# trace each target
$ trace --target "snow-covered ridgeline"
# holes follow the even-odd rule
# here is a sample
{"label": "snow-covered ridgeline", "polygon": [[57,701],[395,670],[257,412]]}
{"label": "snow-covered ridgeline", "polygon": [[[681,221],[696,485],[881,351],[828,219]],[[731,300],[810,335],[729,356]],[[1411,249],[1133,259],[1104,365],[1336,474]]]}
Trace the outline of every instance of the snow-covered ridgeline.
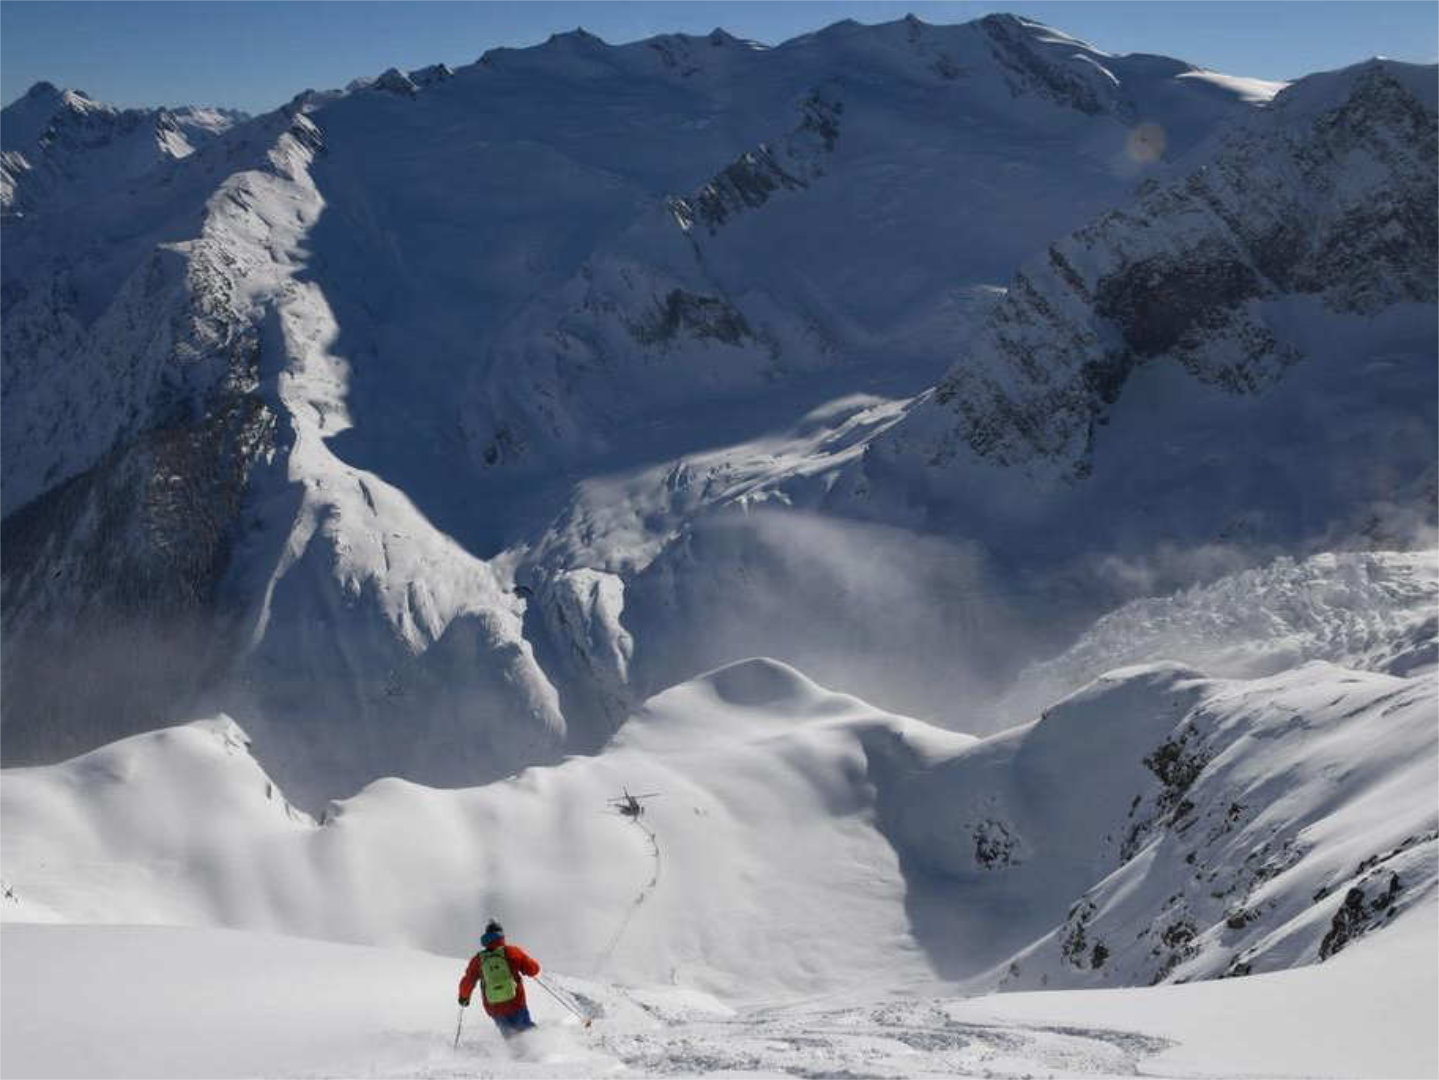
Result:
{"label": "snow-covered ridgeline", "polygon": [[[773,51],[736,58],[719,46],[707,51],[728,59],[715,69],[699,57],[690,90],[703,96],[748,71],[756,86],[770,86],[782,57],[790,69],[768,102],[752,106],[771,127],[689,191],[656,190],[645,176],[648,198],[662,203],[622,236],[600,247],[556,295],[535,299],[502,335],[462,422],[476,464],[529,468],[573,460],[576,453],[615,452],[631,437],[628,427],[690,398],[701,384],[711,399],[755,392],[758,380],[778,383],[883,351],[889,360],[946,355],[969,327],[951,313],[956,292],[1005,275],[1017,260],[1067,225],[1126,197],[1133,176],[1156,167],[1164,148],[1139,161],[1128,149],[1138,123],[1160,123],[1171,135],[1170,157],[1249,110],[1231,93],[1183,63],[1156,57],[1112,57],[1049,28],[1001,15],[958,27],[932,27],[912,17],[879,27],[841,24]],[[578,65],[592,78],[652,79],[651,58],[633,46],[613,49],[582,33],[552,43],[554,54],[528,56],[528,62]],[[742,109],[732,97],[754,92],[726,84],[728,125],[741,128]],[[1051,160],[1063,156],[1069,171],[1062,194],[1049,181]],[[657,225],[672,217],[693,244],[693,251]],[[690,123],[706,131],[716,126],[711,112]],[[508,73],[518,57],[505,57],[495,73]],[[788,116],[774,114],[775,100],[789,104]],[[1005,188],[996,189],[992,177],[1008,174]]]}
{"label": "snow-covered ridgeline", "polygon": [[896,438],[904,452],[935,467],[956,461],[966,448],[979,457],[1046,475],[1084,477],[1092,468],[1097,433],[1138,365],[1157,360],[1177,361],[1198,380],[1238,394],[1262,393],[1307,356],[1263,302],[1281,296],[1319,296],[1326,310],[1370,315],[1403,302],[1434,303],[1437,221],[1431,193],[1439,156],[1432,69],[1378,60],[1343,71],[1311,76],[1281,91],[1264,111],[1226,135],[1216,154],[1181,181],[1148,190],[1136,202],[1053,244],[1018,273],[987,327]]}
{"label": "snow-covered ridgeline", "polygon": [[[297,798],[314,805],[325,791],[353,789],[382,769],[436,783],[474,783],[556,755],[565,731],[554,692],[523,637],[522,610],[496,570],[441,533],[394,486],[337,458],[325,441],[350,426],[346,395],[352,367],[331,349],[340,332],[322,289],[308,278],[307,234],[326,207],[308,170],[325,143],[303,110],[270,155],[273,169],[241,174],[212,204],[206,232],[238,257],[250,311],[278,360],[263,389],[281,418],[280,451],[255,478],[247,505],[255,523],[245,532],[226,587],[244,605],[244,641],[224,681],[231,710],[247,718],[275,772]],[[344,735],[336,741],[335,715],[344,715]],[[317,691],[328,703],[321,711],[312,706]]]}
{"label": "snow-covered ridgeline", "polygon": [[15,227],[28,215],[61,209],[64,203],[96,198],[127,184],[133,185],[151,177],[164,163],[185,158],[247,118],[234,110],[194,107],[171,109],[121,109],[96,101],[80,91],[60,89],[41,81],[5,110],[0,161],[0,211],[9,227]]}
{"label": "snow-covered ridgeline", "polygon": [[[977,989],[1138,985],[1315,964],[1416,906],[1432,905],[1439,865],[1433,675],[1405,678],[1314,663],[1260,680],[1215,680],[1174,664],[1116,671],[1048,710],[1040,720],[983,741],[940,730],[826,691],[783,664],[755,659],[720,670],[647,701],[599,757],[575,758],[478,789],[440,791],[389,778],[311,818],[294,810],[251,757],[240,729],[224,718],[133,737],[58,766],[7,770],[1,795],[11,918],[220,925],[463,953],[478,910],[523,917],[526,939],[563,971],[638,982],[672,981],[745,999],[851,986],[854,927],[863,926],[887,985],[924,986],[935,976]],[[605,808],[622,786],[657,792],[639,828]],[[757,935],[768,943],[766,965],[756,971],[750,950]]]}
{"label": "snow-covered ridgeline", "polygon": [[[235,170],[217,193],[206,191],[213,154],[201,151],[179,164],[173,178],[184,194],[170,213],[185,221],[196,211],[195,232],[151,248],[153,220],[84,269],[44,263],[45,230],[64,230],[66,222],[27,224],[14,244],[24,262],[55,275],[46,289],[12,291],[5,319],[5,496],[15,501],[5,521],[6,671],[9,716],[45,716],[45,724],[17,723],[6,731],[6,751],[23,760],[40,746],[77,748],[118,731],[150,728],[214,676],[233,648],[233,609],[223,592],[237,530],[254,471],[277,453],[277,417],[265,392],[259,306],[250,276],[269,263],[232,244],[232,225],[249,212],[249,190],[275,178],[307,136],[303,120],[274,116],[239,129],[211,147]],[[119,281],[119,293],[89,313],[80,278],[90,272]],[[68,686],[79,698],[55,713],[45,684]],[[138,250],[146,254],[132,270],[124,265]]]}
{"label": "snow-covered ridgeline", "polygon": [[[6,445],[26,448],[7,459],[6,495],[20,502],[57,474],[70,480],[7,518],[7,671],[27,673],[40,696],[10,695],[11,716],[49,712],[41,684],[61,670],[87,670],[96,708],[62,708],[59,722],[7,734],[7,752],[23,759],[47,747],[82,746],[119,731],[148,728],[226,681],[230,709],[267,717],[253,725],[269,756],[301,796],[314,777],[302,765],[322,756],[351,790],[380,771],[379,762],[441,782],[477,781],[552,755],[564,728],[553,694],[523,641],[519,609],[488,567],[439,533],[393,488],[334,459],[323,439],[346,426],[347,364],[326,349],[338,332],[321,290],[302,278],[307,264],[304,237],[325,208],[308,171],[324,140],[303,111],[272,115],[236,134],[230,167],[250,157],[254,167],[231,172],[204,204],[194,238],[161,245],[89,328],[62,304],[48,317],[69,330],[28,349],[45,325],[47,297],[22,297],[7,317],[7,404]],[[448,686],[450,712],[434,701],[420,745],[441,741],[448,749],[419,755],[450,770],[437,775],[401,752],[418,741],[413,728],[387,742],[375,711],[428,677]],[[318,690],[353,724],[348,753],[321,750],[334,712],[324,714],[321,730],[288,725],[287,705]],[[445,637],[435,659],[449,674],[433,677],[415,659]],[[117,707],[94,719],[118,678],[127,687]],[[476,712],[499,701],[498,717],[476,725]],[[207,162],[186,165],[191,181]]]}
{"label": "snow-covered ridgeline", "polygon": [[[611,47],[580,31],[531,50],[502,50],[415,95],[376,82],[319,114],[337,155],[321,183],[353,230],[343,250],[364,250],[371,281],[330,281],[352,304],[341,320],[362,349],[424,356],[413,370],[384,376],[416,396],[428,382],[464,389],[459,418],[466,452],[477,469],[534,470],[633,453],[634,425],[696,399],[748,394],[877,349],[941,355],[953,321],[939,319],[956,282],[989,281],[1032,247],[1127,194],[1130,178],[1110,174],[1136,116],[1153,116],[1206,133],[1249,108],[1236,96],[1178,77],[1188,66],[1111,62],[1118,73],[1096,70],[1093,56],[1036,25],[1003,18],[957,27],[930,27],[913,18],[879,27],[844,26],[769,52],[744,49],[726,37]],[[373,137],[378,124],[402,141],[432,141],[445,171],[464,171],[485,198],[451,206],[444,237],[433,233],[418,202],[434,183],[429,157],[392,161],[346,156],[356,130]],[[570,122],[572,84],[594,101],[614,100],[581,135]],[[1109,86],[1105,108],[1081,108],[1054,87]],[[360,420],[364,452],[398,436],[377,413]],[[1084,163],[1056,199],[1044,163],[1059,157]],[[622,123],[648,91],[654,118],[637,144]],[[471,148],[449,145],[445,136],[463,121],[485,137]],[[579,244],[552,229],[555,218],[593,235]],[[477,248],[510,272],[502,277],[472,264]],[[1012,164],[1012,185],[998,191],[986,177]],[[503,179],[528,163],[531,191]],[[412,310],[393,311],[396,291],[411,298]],[[435,423],[443,431],[455,422],[446,408]],[[512,236],[505,218],[524,223],[524,234]],[[437,135],[423,140],[416,127],[434,124]],[[365,325],[380,310],[385,325]]]}

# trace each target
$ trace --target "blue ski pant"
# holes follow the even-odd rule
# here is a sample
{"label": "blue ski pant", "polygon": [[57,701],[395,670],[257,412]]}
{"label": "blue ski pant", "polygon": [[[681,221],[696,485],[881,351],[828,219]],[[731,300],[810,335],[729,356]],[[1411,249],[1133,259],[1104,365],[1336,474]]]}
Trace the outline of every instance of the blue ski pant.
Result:
{"label": "blue ski pant", "polygon": [[507,1039],[536,1026],[526,1007],[507,1015],[497,1015],[491,1017],[502,1035]]}

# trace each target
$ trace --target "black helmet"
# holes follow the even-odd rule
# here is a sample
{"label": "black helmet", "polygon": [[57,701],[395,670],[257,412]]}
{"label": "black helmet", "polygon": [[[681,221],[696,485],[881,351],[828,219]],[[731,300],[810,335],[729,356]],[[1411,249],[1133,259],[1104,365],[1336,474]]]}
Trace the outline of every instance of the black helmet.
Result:
{"label": "black helmet", "polygon": [[497,920],[491,919],[487,924],[484,931],[485,935],[492,934],[504,935],[503,927]]}

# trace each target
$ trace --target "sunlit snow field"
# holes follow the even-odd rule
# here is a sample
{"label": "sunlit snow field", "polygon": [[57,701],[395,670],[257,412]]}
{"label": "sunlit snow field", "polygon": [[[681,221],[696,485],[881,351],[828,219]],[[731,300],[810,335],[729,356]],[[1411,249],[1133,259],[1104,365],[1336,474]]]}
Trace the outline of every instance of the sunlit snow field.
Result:
{"label": "sunlit snow field", "polygon": [[[1315,1076],[1430,1077],[1439,1069],[1432,1024],[1439,998],[1432,958],[1438,944],[1432,905],[1325,966],[1225,982],[1165,988],[959,996],[863,990],[736,1010],[706,996],[670,987],[618,987],[555,973],[552,978],[598,1014],[588,1031],[543,992],[531,993],[539,1030],[506,1045],[476,1007],[468,1010],[458,1049],[453,1046],[457,1010],[452,993],[464,960],[410,951],[344,946],[250,933],[158,927],[5,926],[1,1069],[9,1077],[477,1076],[566,1077],[605,1075],[902,1076]],[[758,917],[735,929],[763,953],[767,920]]]}

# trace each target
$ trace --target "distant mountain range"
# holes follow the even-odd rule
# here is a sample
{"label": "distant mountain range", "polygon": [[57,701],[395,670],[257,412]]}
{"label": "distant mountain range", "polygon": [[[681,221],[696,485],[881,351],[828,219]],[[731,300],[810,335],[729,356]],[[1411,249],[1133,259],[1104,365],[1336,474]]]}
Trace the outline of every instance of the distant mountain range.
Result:
{"label": "distant mountain range", "polygon": [[1033,21],[997,14],[959,26],[842,23],[769,49],[720,32],[611,46],[581,31],[453,69],[392,70],[253,118],[211,110],[117,110],[42,82],[0,116],[4,754],[7,765],[49,761],[191,716],[227,711],[251,734],[258,759],[297,804],[315,809],[381,775],[462,787],[602,747],[641,700],[719,664],[762,653],[798,665],[829,685],[956,729],[989,731],[1021,667],[1060,652],[1108,608],[1289,555],[1432,544],[1436,517],[1436,69],[1377,60],[1282,86],[1224,76],[1161,56],[1115,56]]}

